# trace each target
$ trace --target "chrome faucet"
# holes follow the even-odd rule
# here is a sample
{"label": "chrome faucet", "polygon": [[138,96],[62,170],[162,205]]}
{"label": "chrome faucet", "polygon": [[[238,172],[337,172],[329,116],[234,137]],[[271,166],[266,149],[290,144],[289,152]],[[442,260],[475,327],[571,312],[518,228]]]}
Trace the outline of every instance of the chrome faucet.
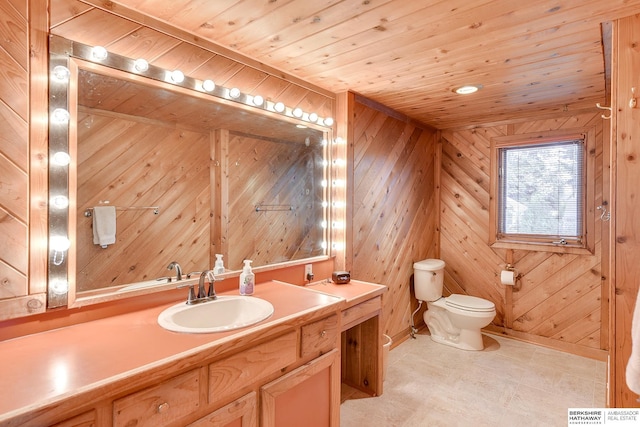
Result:
{"label": "chrome faucet", "polygon": [[176,261],[172,261],[167,267],[167,269],[171,270],[175,268],[176,272],[176,280],[178,281],[182,280],[182,271],[180,266]]}
{"label": "chrome faucet", "polygon": [[[215,291],[215,277],[212,270],[206,270],[201,272],[198,284],[198,292],[195,291],[195,283],[185,283],[177,286],[177,288],[189,288],[189,292],[186,304],[190,305],[213,300],[217,299]],[[206,282],[209,282],[209,288],[205,289]],[[196,272],[190,273],[195,274]]]}
{"label": "chrome faucet", "polygon": [[[199,283],[198,288],[198,299],[213,300],[217,299],[215,291],[215,277],[212,270],[204,270],[200,275]],[[209,280],[209,286],[207,291],[205,291],[205,280]]]}

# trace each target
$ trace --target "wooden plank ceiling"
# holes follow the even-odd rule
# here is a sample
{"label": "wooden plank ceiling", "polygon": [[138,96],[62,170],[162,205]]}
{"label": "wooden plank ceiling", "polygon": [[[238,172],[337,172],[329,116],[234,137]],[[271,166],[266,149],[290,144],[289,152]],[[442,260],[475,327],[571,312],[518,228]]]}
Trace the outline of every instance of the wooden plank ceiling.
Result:
{"label": "wooden plank ceiling", "polygon": [[[441,129],[527,118],[533,113],[555,115],[595,108],[596,103],[608,105],[605,63],[601,23],[640,12],[640,0],[411,0],[215,0],[116,0],[106,3],[101,0],[81,0],[99,7],[108,7],[114,11],[130,9],[158,19],[216,44],[333,92],[352,90],[420,121]],[[464,96],[454,94],[452,90],[464,84],[479,84],[484,87],[476,94]]]}

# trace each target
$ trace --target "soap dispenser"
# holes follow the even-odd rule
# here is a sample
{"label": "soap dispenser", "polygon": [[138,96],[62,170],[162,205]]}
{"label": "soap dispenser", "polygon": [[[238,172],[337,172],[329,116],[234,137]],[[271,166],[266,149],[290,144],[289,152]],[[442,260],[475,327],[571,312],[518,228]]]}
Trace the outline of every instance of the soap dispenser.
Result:
{"label": "soap dispenser", "polygon": [[255,276],[251,269],[252,260],[244,260],[244,266],[241,274],[240,275],[239,291],[240,295],[252,295],[254,291],[255,280]]}
{"label": "soap dispenser", "polygon": [[214,266],[214,275],[223,274],[225,270],[223,262],[223,254],[215,254],[216,258],[216,260]]}

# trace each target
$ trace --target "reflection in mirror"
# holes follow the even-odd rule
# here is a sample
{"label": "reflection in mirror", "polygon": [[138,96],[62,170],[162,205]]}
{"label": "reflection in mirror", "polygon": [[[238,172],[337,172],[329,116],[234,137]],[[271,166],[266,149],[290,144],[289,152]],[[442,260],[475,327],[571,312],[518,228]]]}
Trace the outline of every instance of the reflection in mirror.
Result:
{"label": "reflection in mirror", "polygon": [[[172,261],[178,261],[184,273],[212,268],[216,254],[223,254],[227,270],[240,270],[243,259],[252,259],[255,267],[326,255],[327,191],[326,130],[321,126],[305,122],[305,126],[286,116],[294,112],[286,107],[282,118],[265,108],[246,108],[198,91],[143,77],[83,60],[66,58],[68,62],[70,91],[68,109],[70,113],[68,151],[72,159],[68,167],[68,234],[70,243],[65,261],[56,266],[54,257],[65,252],[51,250],[49,294],[64,295],[66,288],[50,276],[68,263],[69,294],[78,300],[124,290],[135,291],[158,284],[160,288],[169,286],[167,277],[176,275],[166,267]],[[60,228],[54,224],[65,220],[64,209],[58,209],[50,220],[50,237]],[[57,133],[51,128],[50,156],[61,150],[56,146]],[[99,240],[115,225],[116,237],[111,243]],[[60,168],[52,166],[49,174],[60,180]],[[59,63],[52,57],[52,70]],[[110,207],[105,218],[104,206]],[[215,88],[221,94],[225,88]]]}

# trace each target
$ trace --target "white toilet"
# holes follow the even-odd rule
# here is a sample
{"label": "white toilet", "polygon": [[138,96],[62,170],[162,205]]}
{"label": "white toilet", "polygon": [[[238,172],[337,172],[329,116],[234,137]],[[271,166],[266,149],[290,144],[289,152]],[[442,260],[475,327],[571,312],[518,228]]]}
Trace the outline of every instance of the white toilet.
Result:
{"label": "white toilet", "polygon": [[414,263],[414,281],[416,298],[420,301],[426,301],[428,310],[424,314],[424,320],[430,332],[433,341],[466,350],[480,350],[484,349],[481,329],[489,324],[494,318],[496,314],[495,305],[490,301],[481,298],[465,295],[453,294],[448,297],[442,297],[443,289],[443,271],[446,263],[439,259],[428,259]]}

